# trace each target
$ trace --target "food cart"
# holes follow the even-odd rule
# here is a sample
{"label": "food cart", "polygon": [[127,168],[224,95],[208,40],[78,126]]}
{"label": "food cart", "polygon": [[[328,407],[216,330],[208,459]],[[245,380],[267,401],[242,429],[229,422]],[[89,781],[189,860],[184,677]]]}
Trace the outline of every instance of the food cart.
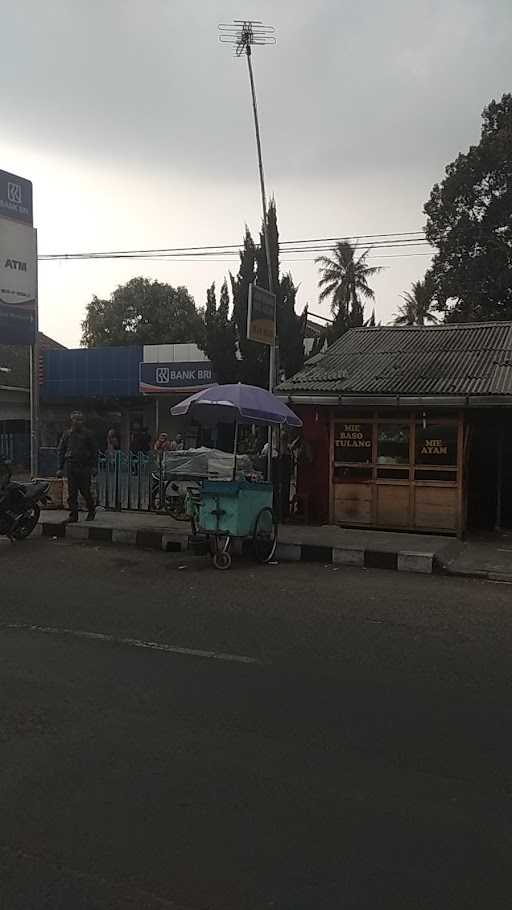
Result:
{"label": "food cart", "polygon": [[244,475],[237,464],[239,425],[300,428],[303,422],[280,400],[264,389],[239,383],[232,385],[218,385],[201,391],[170,409],[174,416],[188,416],[203,424],[229,423],[234,425],[234,441],[232,474],[229,480],[201,480],[194,488],[190,488],[187,495],[186,510],[191,522],[192,532],[189,544],[198,552],[209,552],[215,568],[228,569],[231,564],[231,547],[234,540],[242,543],[251,542],[253,555],[259,562],[269,562],[275,554],[277,543],[277,522],[273,508],[273,487],[271,482]]}

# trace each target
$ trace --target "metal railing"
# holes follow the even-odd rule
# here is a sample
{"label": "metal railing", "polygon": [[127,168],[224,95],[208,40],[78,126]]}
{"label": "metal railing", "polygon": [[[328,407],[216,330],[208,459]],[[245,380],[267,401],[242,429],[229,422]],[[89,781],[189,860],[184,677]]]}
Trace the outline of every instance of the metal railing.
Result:
{"label": "metal railing", "polygon": [[12,463],[14,460],[14,434],[1,433],[0,436],[0,456],[7,461]]}
{"label": "metal railing", "polygon": [[150,511],[154,503],[154,491],[155,485],[154,474],[159,472],[160,466],[158,457],[153,453],[137,453],[117,451],[113,453],[99,453],[96,483],[96,494],[98,506],[115,511],[124,510]]}
{"label": "metal railing", "polygon": [[26,433],[0,433],[0,455],[9,462],[14,465],[21,468],[28,468],[30,461],[30,436]]}

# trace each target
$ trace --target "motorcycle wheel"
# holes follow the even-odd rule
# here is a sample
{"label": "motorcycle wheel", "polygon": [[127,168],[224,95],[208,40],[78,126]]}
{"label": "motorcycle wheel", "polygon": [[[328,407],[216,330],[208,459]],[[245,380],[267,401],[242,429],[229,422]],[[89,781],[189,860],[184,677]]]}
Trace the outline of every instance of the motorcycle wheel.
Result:
{"label": "motorcycle wheel", "polygon": [[40,508],[38,504],[33,504],[24,514],[16,529],[12,533],[12,537],[17,540],[23,540],[29,537],[39,521],[40,513]]}

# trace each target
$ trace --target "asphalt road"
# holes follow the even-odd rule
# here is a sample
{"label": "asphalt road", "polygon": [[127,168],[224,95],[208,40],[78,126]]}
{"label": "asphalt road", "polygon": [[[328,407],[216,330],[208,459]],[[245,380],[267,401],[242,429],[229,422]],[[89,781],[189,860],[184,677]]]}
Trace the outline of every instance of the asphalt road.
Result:
{"label": "asphalt road", "polygon": [[35,539],[18,546],[0,542],[0,906],[3,910],[147,908],[198,910],[302,910],[306,908],[509,908],[512,880],[512,758],[510,660],[512,637],[512,585],[307,565],[257,567],[240,561],[230,573],[214,572],[203,559]]}

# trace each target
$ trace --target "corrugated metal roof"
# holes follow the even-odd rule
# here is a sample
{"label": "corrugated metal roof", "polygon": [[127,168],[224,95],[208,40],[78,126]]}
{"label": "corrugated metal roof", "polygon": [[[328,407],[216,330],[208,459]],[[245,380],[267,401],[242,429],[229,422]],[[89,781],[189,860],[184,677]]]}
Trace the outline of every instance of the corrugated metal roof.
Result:
{"label": "corrugated metal roof", "polygon": [[398,327],[392,326],[352,329],[338,340],[322,357],[280,385],[277,391],[287,393],[306,393],[406,395],[512,395],[512,322],[436,326],[432,327]]}

